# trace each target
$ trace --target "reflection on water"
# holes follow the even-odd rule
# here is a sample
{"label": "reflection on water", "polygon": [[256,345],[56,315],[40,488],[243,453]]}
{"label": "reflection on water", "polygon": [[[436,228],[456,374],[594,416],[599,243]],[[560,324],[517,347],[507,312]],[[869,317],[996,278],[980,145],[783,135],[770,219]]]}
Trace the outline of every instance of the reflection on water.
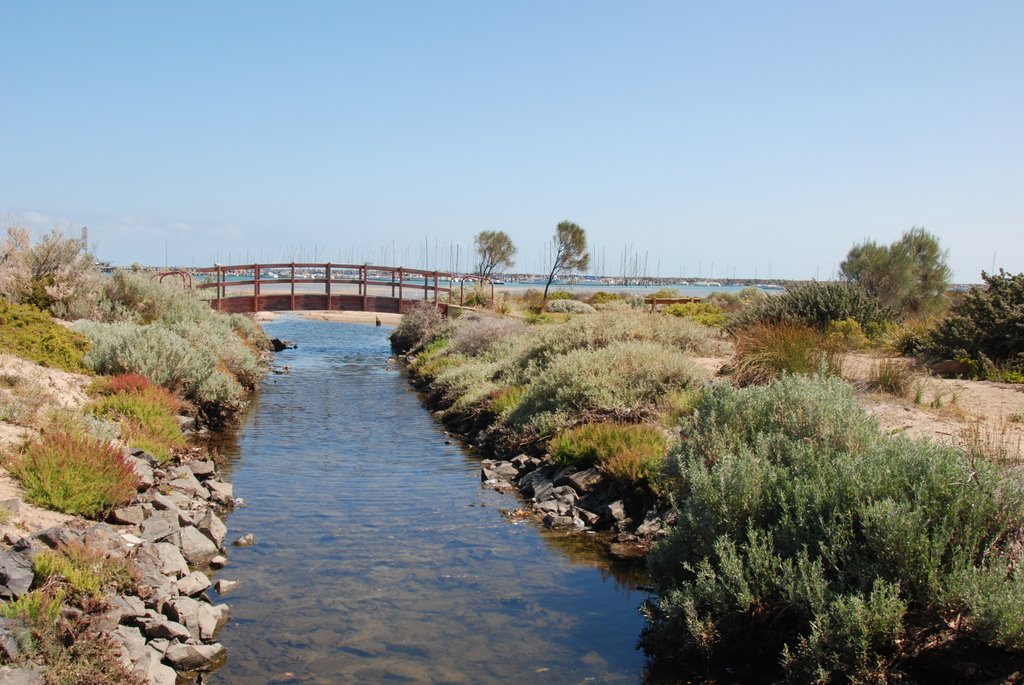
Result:
{"label": "reflection on water", "polygon": [[481,489],[478,462],[455,445],[445,445],[445,435],[388,358],[387,329],[286,318],[266,325],[270,335],[296,341],[300,348],[279,354],[277,362],[290,367],[288,375],[270,376],[242,425],[217,446],[229,459],[227,474],[248,505],[228,517],[229,541],[249,531],[257,535],[256,547],[230,550],[230,564],[219,576],[243,582],[228,598],[234,617],[220,637],[229,650],[228,665],[207,680],[214,683],[336,683],[340,682],[503,683],[638,682],[645,662],[635,646],[643,622],[636,608],[647,595],[634,589],[645,581],[635,565],[612,564],[579,539],[539,531],[534,523],[509,523],[499,512],[517,506],[516,498]]}

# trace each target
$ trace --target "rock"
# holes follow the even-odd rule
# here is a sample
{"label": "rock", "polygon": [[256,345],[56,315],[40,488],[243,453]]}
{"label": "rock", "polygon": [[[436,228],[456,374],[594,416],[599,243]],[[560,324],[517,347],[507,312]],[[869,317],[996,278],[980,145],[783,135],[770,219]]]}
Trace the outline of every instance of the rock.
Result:
{"label": "rock", "polygon": [[115,509],[111,512],[110,519],[115,523],[127,525],[137,525],[141,524],[145,516],[145,512],[141,506],[137,505],[127,507],[123,507]]}
{"label": "rock", "polygon": [[570,474],[565,477],[565,484],[574,489],[579,495],[583,495],[591,490],[603,480],[603,475],[597,468],[590,468]]}
{"label": "rock", "polygon": [[169,481],[167,485],[193,496],[200,497],[206,499],[210,499],[210,491],[202,485],[191,471],[183,466],[177,469],[172,469],[172,472],[184,474]]}
{"label": "rock", "polygon": [[565,503],[557,500],[550,500],[536,504],[535,507],[540,512],[553,514],[561,516],[568,515],[572,508],[571,505]]}
{"label": "rock", "polygon": [[17,498],[8,498],[0,501],[0,508],[5,509],[12,513],[19,513],[21,501]]}
{"label": "rock", "polygon": [[562,516],[548,513],[543,520],[545,526],[550,529],[572,527],[575,525],[573,519],[567,516]]}
{"label": "rock", "polygon": [[145,655],[146,645],[146,641],[139,628],[131,626],[118,625],[109,633],[115,642],[119,643],[123,648],[123,656],[122,663],[130,670],[133,664],[137,663]]}
{"label": "rock", "polygon": [[0,618],[0,661],[9,662],[15,661],[20,652],[20,647],[16,635],[18,629],[25,630],[18,620],[5,618]]}
{"label": "rock", "polygon": [[561,486],[568,485],[570,477],[579,471],[577,467],[570,465],[568,465],[563,467],[555,473],[552,479],[553,483],[556,487]]}
{"label": "rock", "polygon": [[4,666],[0,668],[0,685],[44,685],[44,678],[40,672],[36,670],[34,666],[22,667]]}
{"label": "rock", "polygon": [[179,428],[182,432],[187,432],[196,429],[196,422],[195,418],[185,415],[178,415],[174,418],[178,424]]}
{"label": "rock", "polygon": [[202,607],[210,605],[188,597],[175,597],[166,603],[164,607],[164,614],[172,620],[184,626],[195,639],[200,639],[200,617]]}
{"label": "rock", "polygon": [[212,605],[204,603],[200,606],[199,613],[199,628],[200,638],[205,641],[213,640],[222,627],[230,620],[230,610],[228,606],[223,604],[219,605]]}
{"label": "rock", "polygon": [[552,499],[554,496],[554,488],[553,483],[549,480],[543,480],[535,483],[533,487],[533,502],[543,502]]}
{"label": "rock", "polygon": [[548,482],[550,485],[550,476],[553,471],[552,466],[544,466],[534,470],[522,477],[519,482],[519,489],[524,498],[531,498],[535,497],[535,491],[537,483]]}
{"label": "rock", "polygon": [[210,460],[203,460],[189,463],[187,466],[196,478],[204,478],[212,476],[215,474],[216,470],[215,464]]}
{"label": "rock", "polygon": [[82,544],[82,535],[78,532],[62,526],[57,526],[42,530],[30,536],[38,540],[51,549],[59,549],[72,544]]}
{"label": "rock", "polygon": [[251,533],[247,533],[234,541],[232,545],[236,547],[248,547],[252,546],[256,543],[256,539],[255,535]]}
{"label": "rock", "polygon": [[168,538],[179,531],[179,527],[176,514],[172,517],[174,521],[174,526],[170,523],[167,517],[160,512],[144,520],[140,526],[140,537],[149,542],[157,542]]}
{"label": "rock", "polygon": [[194,525],[191,516],[184,511],[182,507],[187,505],[188,497],[183,497],[179,498],[174,496],[164,495],[158,492],[154,492],[152,496],[152,503],[155,509],[162,512],[168,512],[174,515],[175,519],[173,522],[169,520],[174,526],[175,522],[178,526],[187,525]]}
{"label": "rock", "polygon": [[216,643],[208,645],[174,644],[169,646],[164,656],[165,662],[177,669],[187,671],[205,671],[214,668],[226,655],[226,651],[222,644]]}
{"label": "rock", "polygon": [[10,550],[0,549],[0,598],[7,600],[15,599],[28,592],[31,586],[34,576],[30,548],[27,544],[20,548],[16,547]]}
{"label": "rock", "polygon": [[188,526],[183,528],[171,538],[171,542],[178,546],[188,563],[193,566],[203,566],[218,553],[218,548],[210,539],[193,526]]}
{"label": "rock", "polygon": [[603,512],[607,518],[616,522],[622,522],[627,518],[625,510],[625,506],[623,500],[617,500],[610,503],[605,507],[605,511]]}
{"label": "rock", "polygon": [[561,502],[571,505],[575,503],[577,499],[577,495],[575,490],[567,485],[561,485],[563,486],[558,486],[553,489],[552,494],[554,498]]}
{"label": "rock", "polygon": [[114,527],[105,523],[98,523],[85,530],[81,542],[87,547],[93,550],[102,552],[107,556],[123,558],[126,550],[126,546],[119,533]]}
{"label": "rock", "polygon": [[197,524],[197,528],[213,542],[218,548],[222,545],[227,533],[227,529],[224,523],[214,514],[212,510],[207,510],[205,514],[200,518]]}
{"label": "rock", "polygon": [[937,375],[947,377],[968,377],[972,375],[972,370],[970,366],[963,362],[955,360],[944,360],[932,364],[928,367],[931,372]]}
{"label": "rock", "polygon": [[152,487],[155,483],[155,476],[152,466],[147,461],[135,456],[129,456],[125,459],[132,467],[139,479],[138,491],[142,491]]}
{"label": "rock", "polygon": [[222,555],[218,555],[210,559],[209,564],[211,568],[217,569],[222,568],[227,565],[228,561],[226,557]]}
{"label": "rock", "polygon": [[154,685],[175,685],[177,678],[176,672],[170,667],[162,663],[163,655],[160,650],[147,646],[138,659],[134,661],[131,670],[132,674],[140,678],[145,682]]}
{"label": "rock", "polygon": [[213,583],[213,587],[217,594],[221,596],[225,595],[235,589],[240,583],[240,581],[223,579],[219,579]]}
{"label": "rock", "polygon": [[186,626],[174,621],[159,619],[151,619],[145,618],[138,621],[143,632],[148,639],[164,638],[170,640],[176,639],[182,641],[188,641],[193,635]]}
{"label": "rock", "polygon": [[144,616],[146,611],[144,603],[139,597],[133,596],[122,596],[116,595],[109,600],[109,607],[105,614],[113,624],[110,628],[111,631],[118,625],[129,621],[136,618]]}
{"label": "rock", "polygon": [[143,539],[129,533],[122,533],[120,537],[128,549],[134,548],[145,543]]}
{"label": "rock", "polygon": [[209,578],[203,573],[198,571],[194,571],[178,581],[177,586],[178,590],[182,595],[191,596],[198,595],[211,586]]}
{"label": "rock", "polygon": [[216,502],[230,506],[233,502],[233,487],[231,483],[227,483],[217,480],[210,479],[204,483],[210,493],[210,498]]}
{"label": "rock", "polygon": [[574,507],[574,514],[588,527],[593,527],[599,523],[601,519],[597,514],[585,509]]}
{"label": "rock", "polygon": [[270,340],[272,347],[275,352],[280,352],[287,349],[296,349],[298,345],[296,345],[290,341],[274,338]]}
{"label": "rock", "polygon": [[636,534],[642,536],[651,536],[661,532],[664,526],[656,510],[652,510],[647,511],[642,523],[637,527]]}

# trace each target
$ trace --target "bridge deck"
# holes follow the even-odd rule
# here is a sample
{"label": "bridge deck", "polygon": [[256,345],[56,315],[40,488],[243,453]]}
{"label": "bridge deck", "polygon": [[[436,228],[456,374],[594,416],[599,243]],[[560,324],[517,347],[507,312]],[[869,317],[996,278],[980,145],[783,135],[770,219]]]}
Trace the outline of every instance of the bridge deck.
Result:
{"label": "bridge deck", "polygon": [[[419,301],[431,301],[445,314],[449,303],[463,305],[466,281],[479,281],[489,285],[493,299],[493,283],[486,279],[443,272],[374,265],[355,265],[324,263],[273,263],[207,267],[192,270],[201,280],[193,286],[199,289],[215,289],[215,296],[210,299],[211,306],[221,312],[248,313],[260,311],[304,311],[327,310],[405,313]],[[160,277],[175,276],[191,280],[191,274],[170,271]]]}

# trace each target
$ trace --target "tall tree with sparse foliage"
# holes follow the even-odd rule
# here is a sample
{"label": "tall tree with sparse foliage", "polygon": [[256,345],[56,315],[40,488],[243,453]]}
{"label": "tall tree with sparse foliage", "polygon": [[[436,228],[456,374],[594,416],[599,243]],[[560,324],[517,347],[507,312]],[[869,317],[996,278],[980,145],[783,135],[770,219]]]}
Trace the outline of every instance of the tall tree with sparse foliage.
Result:
{"label": "tall tree with sparse foliage", "polygon": [[514,263],[514,259],[517,249],[508,235],[503,231],[489,231],[485,230],[477,234],[474,239],[474,243],[477,254],[477,264],[474,272],[481,277],[489,278],[498,268],[510,268]]}
{"label": "tall tree with sparse foliage", "polygon": [[586,250],[586,237],[584,229],[571,221],[561,221],[556,228],[556,233],[552,242],[553,260],[551,270],[544,291],[544,299],[546,300],[550,286],[558,276],[568,271],[576,271],[585,270],[589,264],[589,254]]}
{"label": "tall tree with sparse foliage", "polygon": [[942,308],[951,273],[946,261],[947,252],[941,249],[938,239],[923,228],[915,227],[904,233],[902,237],[888,247],[869,241],[854,246],[840,266],[840,275],[847,280],[860,285],[894,311],[907,316],[922,316],[934,313]]}

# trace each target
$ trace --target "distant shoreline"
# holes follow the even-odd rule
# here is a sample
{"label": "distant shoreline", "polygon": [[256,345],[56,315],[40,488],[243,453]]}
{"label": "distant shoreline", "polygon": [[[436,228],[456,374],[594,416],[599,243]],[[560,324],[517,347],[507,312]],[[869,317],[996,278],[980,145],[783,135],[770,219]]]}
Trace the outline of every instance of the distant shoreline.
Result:
{"label": "distant shoreline", "polygon": [[[401,322],[401,315],[392,313],[352,311],[323,311],[307,311],[293,312],[304,319],[320,321],[348,323],[357,323],[371,325],[375,325],[379,317],[381,325],[394,326]],[[255,313],[254,317],[257,322],[263,322],[272,321],[278,318],[279,313],[263,311]]]}

